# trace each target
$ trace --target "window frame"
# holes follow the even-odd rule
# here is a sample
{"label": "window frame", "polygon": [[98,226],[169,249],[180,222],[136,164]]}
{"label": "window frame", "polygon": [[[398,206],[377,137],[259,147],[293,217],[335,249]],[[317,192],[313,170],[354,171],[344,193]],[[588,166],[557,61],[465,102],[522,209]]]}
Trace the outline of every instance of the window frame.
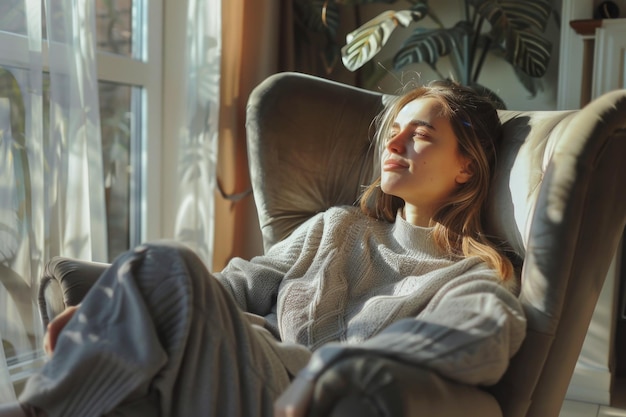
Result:
{"label": "window frame", "polygon": [[139,111],[142,117],[133,126],[133,139],[131,153],[133,168],[139,167],[139,171],[131,177],[131,205],[130,246],[132,247],[144,241],[153,239],[161,234],[161,217],[159,188],[161,180],[162,116],[162,80],[163,44],[162,40],[163,26],[163,0],[133,0],[133,14],[140,7],[147,11],[140,22],[142,29],[138,34],[139,41],[145,40],[144,46],[137,51],[137,43],[133,44],[133,58],[101,51],[97,51],[97,76],[99,81],[123,84],[141,88],[139,92],[134,88],[132,100],[133,111]]}
{"label": "window frame", "polygon": [[[163,111],[163,36],[164,31],[163,10],[163,0],[133,0],[132,12],[134,16],[143,10],[143,15],[132,19],[137,19],[136,37],[143,45],[133,42],[133,58],[96,50],[96,66],[97,80],[112,83],[132,86],[131,106],[134,113],[141,115],[132,126],[131,162],[133,171],[130,181],[130,248],[146,240],[154,239],[162,235],[161,216],[161,180],[164,175],[161,171]],[[0,65],[17,68],[29,68],[30,58],[27,36],[0,31]],[[45,360],[43,353],[39,348],[12,364],[7,364],[11,380],[18,394],[25,382],[35,369],[43,364]],[[43,41],[41,45],[42,63],[42,71],[48,71],[50,59],[47,42]]]}

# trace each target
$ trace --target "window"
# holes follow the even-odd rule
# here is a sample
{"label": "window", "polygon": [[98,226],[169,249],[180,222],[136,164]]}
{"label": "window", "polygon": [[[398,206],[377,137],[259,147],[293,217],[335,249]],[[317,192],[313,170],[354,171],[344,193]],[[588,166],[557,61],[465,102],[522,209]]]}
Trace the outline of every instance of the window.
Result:
{"label": "window", "polygon": [[109,260],[114,259],[120,253],[146,239],[151,232],[158,236],[160,229],[160,213],[154,200],[158,199],[161,142],[162,46],[161,42],[162,24],[162,0],[96,0],[97,59],[102,138],[108,226],[108,246]]}
{"label": "window", "polygon": [[98,55],[99,98],[105,192],[109,260],[138,243],[141,232],[139,223],[140,213],[138,209],[141,198],[141,156],[143,141],[142,125],[145,118],[145,111],[142,100],[146,83],[120,74],[115,74],[109,69],[116,65],[133,68],[133,75],[146,76],[134,68],[136,63],[142,64],[145,56],[145,46],[142,39],[145,5],[139,0],[96,0],[96,40]]}
{"label": "window", "polygon": [[[144,153],[150,151],[147,146],[149,114],[156,114],[150,106],[158,107],[156,100],[148,102],[147,96],[160,97],[160,80],[153,77],[154,73],[160,74],[160,53],[150,54],[146,35],[146,24],[149,10],[147,0],[96,0],[96,19],[100,112],[107,219],[108,251],[110,261],[125,250],[138,244],[142,239],[142,222],[140,209],[145,198],[145,176]],[[151,2],[150,7],[157,6]]]}
{"label": "window", "polygon": [[[160,211],[146,211],[158,188],[161,141],[161,66],[162,0],[95,0],[96,56],[105,208],[108,260],[145,239],[150,227],[158,229]],[[17,393],[33,367],[41,364],[43,352],[39,349],[43,335],[36,301],[38,277],[36,272],[50,255],[40,251],[33,257],[32,235],[29,243],[23,237],[28,235],[29,222],[41,220],[38,215],[31,216],[30,187],[40,186],[43,193],[51,193],[44,184],[31,185],[28,148],[24,146],[31,136],[33,128],[26,109],[38,103],[29,96],[28,86],[33,77],[40,77],[42,119],[33,124],[43,131],[44,142],[51,140],[45,136],[51,123],[49,110],[50,64],[56,57],[50,55],[45,41],[41,43],[42,71],[29,70],[33,58],[29,55],[26,5],[35,2],[23,0],[3,0],[0,4],[0,157],[7,162],[0,165],[0,290],[0,404],[3,400],[3,372],[7,373]],[[48,25],[42,12],[42,35],[45,39],[49,30],[64,30],[64,16],[56,14],[50,16]],[[51,219],[45,227],[55,227]],[[45,0],[41,4],[48,3],[54,4],[53,0]]]}

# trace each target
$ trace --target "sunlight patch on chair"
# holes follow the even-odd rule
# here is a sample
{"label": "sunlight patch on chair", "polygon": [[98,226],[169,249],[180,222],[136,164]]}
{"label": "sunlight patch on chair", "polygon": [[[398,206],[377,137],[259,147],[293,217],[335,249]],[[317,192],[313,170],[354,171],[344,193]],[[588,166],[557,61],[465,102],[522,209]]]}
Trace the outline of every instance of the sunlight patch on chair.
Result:
{"label": "sunlight patch on chair", "polygon": [[[511,174],[509,182],[509,188],[511,191],[511,197],[512,201],[514,218],[522,239],[523,246],[527,247],[531,221],[534,211],[534,205],[536,201],[538,189],[538,174],[533,175],[533,171],[531,167],[517,162],[511,169]],[[527,153],[530,152],[524,148],[519,151]]]}
{"label": "sunlight patch on chair", "polygon": [[76,344],[84,344],[83,338],[81,333],[76,331],[69,331],[69,330],[64,332],[65,336],[71,340]]}
{"label": "sunlight patch on chair", "polygon": [[129,273],[131,269],[131,262],[125,262],[120,265],[117,275],[118,282],[122,282],[124,279],[125,275]]}
{"label": "sunlight patch on chair", "polygon": [[109,287],[99,286],[98,289],[99,290],[103,292],[108,298],[112,298],[113,296],[114,291],[113,288]]}

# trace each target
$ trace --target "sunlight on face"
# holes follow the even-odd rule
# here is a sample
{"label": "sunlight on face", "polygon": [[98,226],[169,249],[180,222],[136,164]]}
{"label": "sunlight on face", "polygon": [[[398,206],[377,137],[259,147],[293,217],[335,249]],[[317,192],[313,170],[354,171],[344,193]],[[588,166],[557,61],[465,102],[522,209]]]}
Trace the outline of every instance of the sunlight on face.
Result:
{"label": "sunlight on face", "polygon": [[403,199],[406,203],[405,212],[418,216],[417,223],[427,224],[434,213],[449,196],[455,188],[469,179],[470,175],[466,170],[467,164],[458,152],[457,139],[449,121],[440,115],[441,106],[435,98],[419,98],[406,104],[401,110],[395,120],[382,154],[381,163],[381,188],[386,193]]}

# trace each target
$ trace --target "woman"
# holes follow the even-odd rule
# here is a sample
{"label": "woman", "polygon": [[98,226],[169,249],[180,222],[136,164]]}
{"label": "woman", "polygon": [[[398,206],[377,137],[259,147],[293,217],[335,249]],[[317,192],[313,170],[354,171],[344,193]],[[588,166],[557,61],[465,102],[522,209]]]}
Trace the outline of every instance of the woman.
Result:
{"label": "woman", "polygon": [[481,225],[481,215],[493,169],[495,144],[500,136],[500,121],[491,103],[470,90],[453,83],[441,82],[412,90],[389,104],[379,119],[376,139],[381,146],[380,178],[365,191],[358,207],[335,207],[310,219],[266,254],[248,261],[234,258],[221,273],[209,274],[194,253],[173,243],[146,245],[120,256],[78,308],[66,311],[49,329],[47,345],[53,356],[40,372],[32,377],[20,398],[22,405],[0,415],[115,415],[298,416],[307,414],[315,381],[335,362],[362,354],[379,355],[429,368],[448,378],[471,384],[492,384],[501,377],[525,336],[525,320],[518,300],[514,267],[497,245],[485,238]]}

